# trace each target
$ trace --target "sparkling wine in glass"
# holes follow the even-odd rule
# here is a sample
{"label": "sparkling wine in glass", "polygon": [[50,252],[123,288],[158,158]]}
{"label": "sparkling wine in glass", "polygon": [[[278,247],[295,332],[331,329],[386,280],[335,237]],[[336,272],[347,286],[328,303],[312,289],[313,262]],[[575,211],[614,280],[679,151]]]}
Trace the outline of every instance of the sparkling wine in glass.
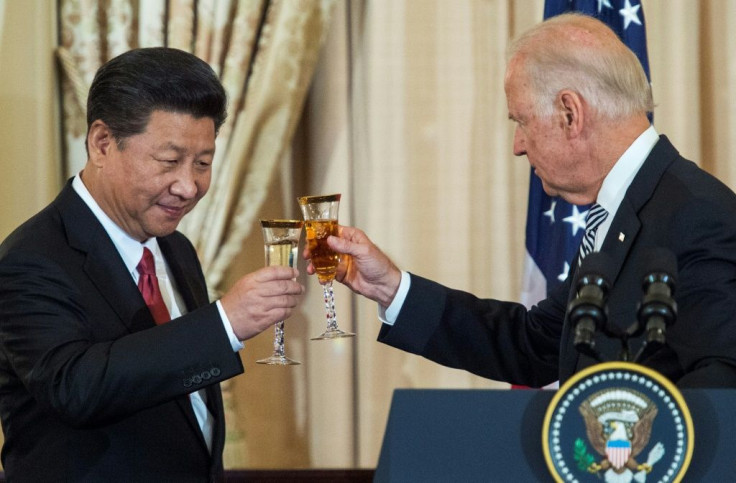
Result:
{"label": "sparkling wine in glass", "polygon": [[[261,220],[261,224],[264,242],[266,266],[285,266],[294,267],[296,263],[299,240],[304,222],[300,220],[288,220],[273,219],[269,220]],[[274,327],[273,354],[268,358],[257,360],[258,364],[279,365],[297,365],[301,363],[285,356],[284,341],[284,321],[279,321]]]}
{"label": "sparkling wine in glass", "polygon": [[319,336],[312,338],[312,340],[328,339],[354,336],[355,334],[341,330],[338,326],[335,308],[333,284],[340,256],[328,246],[326,240],[329,235],[337,235],[340,194],[331,195],[311,196],[298,197],[298,201],[304,217],[307,241],[311,255],[311,261],[317,275],[319,283],[322,285],[326,312],[327,326],[326,330]]}

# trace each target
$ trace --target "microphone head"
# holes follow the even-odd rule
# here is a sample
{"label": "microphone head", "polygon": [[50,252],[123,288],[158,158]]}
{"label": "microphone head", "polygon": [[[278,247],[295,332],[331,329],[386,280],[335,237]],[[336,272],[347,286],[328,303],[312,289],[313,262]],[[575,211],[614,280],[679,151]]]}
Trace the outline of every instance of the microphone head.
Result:
{"label": "microphone head", "polygon": [[646,291],[651,284],[657,282],[666,283],[669,287],[673,291],[678,273],[676,257],[672,251],[663,247],[652,247],[643,252],[641,259],[642,261],[641,266],[643,270],[643,289]]}
{"label": "microphone head", "polygon": [[609,255],[603,252],[591,252],[582,261],[579,269],[577,275],[576,287],[578,291],[585,286],[592,285],[598,286],[607,292],[610,286],[610,281],[614,272],[614,266],[613,261]]}

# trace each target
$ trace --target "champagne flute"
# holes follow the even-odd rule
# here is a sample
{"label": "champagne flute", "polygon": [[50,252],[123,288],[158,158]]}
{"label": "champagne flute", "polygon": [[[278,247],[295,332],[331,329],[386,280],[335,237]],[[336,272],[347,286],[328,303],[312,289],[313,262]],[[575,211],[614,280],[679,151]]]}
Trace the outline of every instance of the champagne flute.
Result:
{"label": "champagne flute", "polygon": [[311,261],[316,271],[319,283],[323,286],[327,323],[327,329],[319,336],[312,338],[314,340],[329,339],[354,336],[355,334],[339,329],[335,310],[334,293],[332,284],[335,277],[340,256],[328,246],[326,240],[329,235],[337,235],[340,194],[331,195],[311,196],[298,197],[298,201],[304,217],[307,241],[311,255]]}
{"label": "champagne flute", "polygon": [[[260,220],[263,234],[266,266],[285,266],[294,267],[296,260],[300,235],[304,221],[298,220],[289,220],[271,219],[269,220]],[[284,346],[284,322],[283,320],[274,325],[273,354],[268,358],[257,360],[258,364],[279,365],[298,365],[302,363],[286,357]]]}

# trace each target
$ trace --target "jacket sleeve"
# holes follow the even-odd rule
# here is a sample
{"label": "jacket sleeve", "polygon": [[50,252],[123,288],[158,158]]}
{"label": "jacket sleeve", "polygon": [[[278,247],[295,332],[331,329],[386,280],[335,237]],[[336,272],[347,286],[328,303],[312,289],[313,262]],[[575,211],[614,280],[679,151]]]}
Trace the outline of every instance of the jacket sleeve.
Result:
{"label": "jacket sleeve", "polygon": [[529,311],[521,304],[490,299],[480,299],[466,292],[451,289],[412,274],[410,290],[394,326],[384,325],[379,333],[379,341],[421,356],[448,367],[463,369],[483,377],[536,387],[540,387],[557,380],[560,343],[569,284],[562,284],[555,293]]}
{"label": "jacket sleeve", "polygon": [[[89,287],[81,284],[56,262],[44,257],[16,251],[3,257],[0,267],[0,353],[2,367],[22,384],[39,404],[55,412],[71,426],[87,427],[109,423],[137,412],[231,377],[244,371],[239,356],[232,350],[215,305],[208,304],[168,323],[132,332],[124,321],[102,301],[94,301],[96,294],[88,292]],[[143,305],[130,315],[134,318],[142,318]]]}

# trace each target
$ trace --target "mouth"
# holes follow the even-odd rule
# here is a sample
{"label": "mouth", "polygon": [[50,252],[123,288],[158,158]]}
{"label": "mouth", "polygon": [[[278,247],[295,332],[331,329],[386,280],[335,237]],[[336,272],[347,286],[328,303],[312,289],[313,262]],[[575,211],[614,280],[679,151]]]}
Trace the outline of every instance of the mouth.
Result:
{"label": "mouth", "polygon": [[185,215],[189,210],[188,206],[178,206],[159,204],[159,208],[170,218],[175,219],[179,219]]}

